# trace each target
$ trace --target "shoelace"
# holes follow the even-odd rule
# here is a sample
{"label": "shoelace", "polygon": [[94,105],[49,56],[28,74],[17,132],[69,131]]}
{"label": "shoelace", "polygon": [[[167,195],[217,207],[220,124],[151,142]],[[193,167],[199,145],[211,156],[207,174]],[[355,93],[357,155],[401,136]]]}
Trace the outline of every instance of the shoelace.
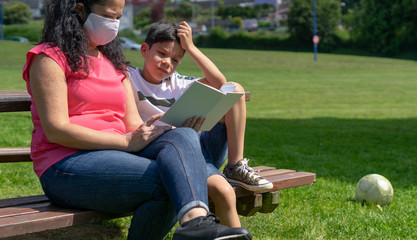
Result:
{"label": "shoelace", "polygon": [[213,213],[209,213],[206,217],[204,217],[203,221],[208,221],[212,223],[210,224],[216,224],[220,223],[220,219],[215,215]]}
{"label": "shoelace", "polygon": [[249,160],[245,159],[243,160],[242,161],[242,165],[238,167],[237,166],[237,171],[238,170],[244,174],[244,175],[249,177],[250,178],[257,180],[262,178],[254,171],[254,169],[248,166],[248,161]]}

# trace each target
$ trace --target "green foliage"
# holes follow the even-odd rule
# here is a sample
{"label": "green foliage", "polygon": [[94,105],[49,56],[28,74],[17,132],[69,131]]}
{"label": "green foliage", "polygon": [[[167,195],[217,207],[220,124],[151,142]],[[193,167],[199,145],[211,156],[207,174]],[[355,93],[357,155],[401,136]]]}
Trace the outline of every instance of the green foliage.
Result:
{"label": "green foliage", "polygon": [[224,43],[226,42],[228,38],[228,34],[227,33],[223,28],[219,27],[215,27],[213,28],[212,28],[209,35],[198,35],[194,40],[196,45],[201,46],[208,46],[218,48],[222,48]]}
{"label": "green foliage", "polygon": [[417,0],[397,0],[393,1],[387,0],[362,0],[360,6],[353,11],[348,13],[346,18],[342,20],[351,30],[351,35],[354,42],[357,47],[368,50],[373,53],[389,56],[394,56],[417,48],[416,44],[417,40]]}
{"label": "green foliage", "polygon": [[272,22],[258,21],[258,28],[272,27],[274,24]]}
{"label": "green foliage", "polygon": [[356,30],[354,28],[354,34],[356,42],[360,47],[367,48],[374,53],[381,53],[387,55],[397,54],[399,51],[400,43],[398,34],[401,27],[401,20],[400,16],[404,14],[402,11],[401,5],[399,1],[385,0],[363,0],[361,3],[361,10]]}
{"label": "green foliage", "polygon": [[243,21],[241,17],[233,17],[232,22],[232,26],[230,27],[234,28],[238,28],[238,29],[242,28],[243,24]]}
{"label": "green foliage", "polygon": [[274,5],[268,4],[259,4],[252,7],[249,6],[243,7],[237,5],[233,6],[228,6],[226,7],[221,4],[219,4],[219,6],[217,10],[217,15],[221,17],[223,19],[227,19],[235,17],[240,17],[244,19],[252,18],[256,18],[267,17],[270,13],[274,12]]}
{"label": "green foliage", "polygon": [[8,25],[9,24],[24,24],[29,23],[30,20],[32,20],[32,12],[29,6],[24,3],[20,2],[11,2],[6,5],[4,5],[4,24]]}
{"label": "green foliage", "polygon": [[343,5],[342,6],[341,11],[343,15],[347,14],[349,11],[350,10],[354,9],[355,8],[359,5],[361,0],[343,0],[341,1]]}
{"label": "green foliage", "polygon": [[298,39],[301,42],[310,42],[313,34],[313,19],[312,2],[311,0],[307,1],[301,0],[295,0],[291,2],[290,10],[288,14],[288,25],[291,35]]}
{"label": "green foliage", "polygon": [[35,21],[37,22],[31,22],[27,24],[19,24],[7,25],[4,27],[4,31],[5,37],[12,36],[20,36],[28,38],[31,42],[36,42],[40,39],[42,30],[43,28],[43,22],[39,21]]}
{"label": "green foliage", "polygon": [[[290,11],[288,15],[288,26],[293,39],[303,45],[311,45],[313,33],[313,0],[293,0],[290,7]],[[332,37],[340,19],[340,0],[321,0],[317,2],[317,33],[321,40],[322,41],[332,41],[331,39],[325,40]]]}
{"label": "green foliage", "polygon": [[[247,33],[243,31],[232,32],[230,34],[220,28],[215,28],[207,35],[200,35],[195,38],[195,43],[200,47],[223,48],[248,49],[277,50],[285,50],[308,51],[312,51],[312,42],[302,45],[297,39],[281,34],[268,34],[264,31],[259,31],[255,33]],[[346,32],[343,36],[339,31],[337,35],[336,32],[334,34],[326,38],[322,39],[319,45],[320,52],[331,52],[339,48],[344,48],[351,49],[351,39],[346,37]]]}
{"label": "green foliage", "polygon": [[254,6],[255,10],[257,13],[257,18],[268,17],[271,12],[272,14],[275,10],[275,6],[271,4],[258,4]]}
{"label": "green foliage", "polygon": [[226,19],[235,17],[248,18],[255,18],[257,17],[257,13],[255,8],[250,7],[230,6],[229,7],[219,6],[217,10],[217,15],[221,17],[222,19]]}
{"label": "green foliage", "polygon": [[145,37],[143,36],[137,36],[132,30],[128,29],[124,29],[120,31],[118,36],[121,37],[125,37],[130,39],[138,43],[140,43],[144,42]]}
{"label": "green foliage", "polygon": [[152,24],[152,21],[150,17],[151,15],[151,8],[149,7],[150,8],[146,8],[139,12],[134,16],[134,28],[137,29],[142,29],[147,27],[145,26],[148,26]]}
{"label": "green foliage", "polygon": [[185,0],[180,2],[177,6],[173,7],[166,8],[166,17],[168,21],[176,22],[183,21],[192,21],[193,7],[196,14],[197,15],[202,11],[200,6],[193,4],[188,0]]}

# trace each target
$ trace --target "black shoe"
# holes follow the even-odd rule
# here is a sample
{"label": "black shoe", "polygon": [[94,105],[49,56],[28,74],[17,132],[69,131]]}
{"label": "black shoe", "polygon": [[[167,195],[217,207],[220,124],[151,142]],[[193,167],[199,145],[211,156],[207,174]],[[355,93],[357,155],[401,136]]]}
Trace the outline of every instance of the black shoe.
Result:
{"label": "black shoe", "polygon": [[226,239],[245,240],[251,240],[252,237],[249,231],[245,228],[230,228],[219,223],[221,221],[213,214],[211,213],[204,217],[199,217],[189,221],[183,224],[177,228],[173,236],[173,240],[222,240]]}

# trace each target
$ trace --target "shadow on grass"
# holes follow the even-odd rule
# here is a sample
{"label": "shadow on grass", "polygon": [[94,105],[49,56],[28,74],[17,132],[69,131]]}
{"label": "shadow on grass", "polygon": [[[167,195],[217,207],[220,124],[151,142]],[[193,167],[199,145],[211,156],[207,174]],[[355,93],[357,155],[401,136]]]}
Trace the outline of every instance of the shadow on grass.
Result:
{"label": "shadow on grass", "polygon": [[245,155],[253,161],[250,165],[258,165],[263,164],[281,168],[293,169],[299,171],[315,172],[318,178],[322,177],[355,183],[364,175],[372,173],[377,173],[387,177],[396,188],[406,188],[417,185],[417,146],[417,119],[385,119],[381,120],[322,118],[314,118],[310,119],[248,119],[247,126],[245,148]]}
{"label": "shadow on grass", "polygon": [[49,230],[20,236],[6,238],[3,240],[92,240],[111,239],[118,240],[125,239],[120,235],[122,235],[121,230],[115,226],[111,226],[103,224],[93,224],[86,224],[69,227],[58,229]]}

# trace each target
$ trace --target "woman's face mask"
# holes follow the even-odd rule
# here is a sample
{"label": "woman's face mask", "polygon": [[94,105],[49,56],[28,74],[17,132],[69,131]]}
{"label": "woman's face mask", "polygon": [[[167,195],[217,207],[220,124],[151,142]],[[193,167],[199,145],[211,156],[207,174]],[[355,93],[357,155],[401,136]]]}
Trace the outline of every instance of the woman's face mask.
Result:
{"label": "woman's face mask", "polygon": [[92,43],[99,45],[105,45],[113,40],[117,36],[119,28],[120,21],[108,18],[92,13],[90,13],[83,27],[86,34]]}

